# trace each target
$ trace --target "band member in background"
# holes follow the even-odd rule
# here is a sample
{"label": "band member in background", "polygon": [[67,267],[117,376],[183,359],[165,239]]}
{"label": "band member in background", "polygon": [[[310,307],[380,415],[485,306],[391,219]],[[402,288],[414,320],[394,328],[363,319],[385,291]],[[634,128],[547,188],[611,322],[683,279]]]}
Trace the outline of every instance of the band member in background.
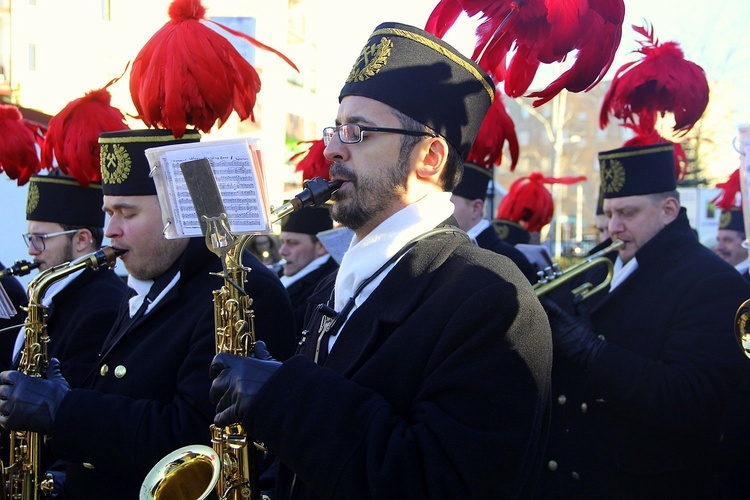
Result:
{"label": "band member in background", "polygon": [[491,170],[470,162],[465,162],[462,180],[453,190],[451,200],[455,207],[453,214],[457,221],[460,228],[473,238],[479,247],[487,249],[510,258],[528,278],[532,284],[539,280],[535,270],[524,254],[509,243],[502,240],[492,226],[489,220],[485,218],[485,199],[487,195],[488,184],[491,180]]}
{"label": "band member in background", "polygon": [[333,198],[332,218],[355,232],[338,272],[322,282],[311,298],[318,306],[300,354],[281,364],[256,351],[257,359],[218,354],[212,366],[212,399],[218,403],[216,423],[244,422],[251,437],[266,444],[279,461],[276,498],[509,498],[531,494],[542,447],[551,360],[551,339],[545,314],[527,279],[509,259],[479,248],[456,226],[449,194],[460,180],[463,164],[494,95],[494,83],[477,65],[443,41],[413,26],[384,22],[371,35],[340,94],[336,126],[324,129],[325,156],[333,162],[330,179],[344,182]]}
{"label": "band member in background", "polygon": [[[78,387],[96,361],[109,328],[114,324],[127,288],[124,282],[111,268],[97,269],[83,269],[52,285],[43,298],[43,303],[46,307],[46,324],[49,337],[48,354],[61,362],[61,372],[72,387]],[[69,175],[53,174],[32,176],[28,186],[26,214],[28,232],[23,235],[29,254],[39,266],[39,272],[77,259],[101,248],[104,234],[105,215],[102,209],[102,183],[91,183],[85,187]],[[25,337],[22,330],[16,339],[13,355],[13,367],[18,365],[18,357]]]}
{"label": "band member in background", "polygon": [[[28,301],[25,289],[19,280],[14,276],[5,276],[0,279],[0,283],[17,313],[9,318],[0,318],[0,360],[0,372],[8,369],[12,360],[12,353],[16,336],[13,334],[24,324],[25,314],[22,307],[27,305]],[[4,265],[0,262],[0,270],[6,270]]]}
{"label": "band member in background", "polygon": [[[200,140],[197,132],[189,131],[177,141],[168,130],[131,130],[105,133],[100,136],[104,199],[103,208],[110,217],[105,233],[114,248],[126,251],[120,258],[129,274],[130,299],[123,302],[117,322],[108,335],[81,388],[70,388],[64,378],[31,378],[14,371],[0,373],[0,423],[6,428],[36,431],[50,436],[54,452],[66,464],[65,497],[69,499],[136,499],[146,474],[162,457],[182,446],[196,443],[210,445],[209,426],[216,412],[208,397],[210,381],[206,375],[215,352],[214,315],[212,291],[222,286],[222,278],[209,274],[221,271],[221,262],[207,247],[203,238],[167,240],[164,235],[159,201],[144,152],[146,148]],[[248,252],[245,261],[250,269],[246,291],[253,300],[256,333],[278,360],[292,355],[296,344],[293,315],[288,297],[278,278]]]}
{"label": "band member in background", "polygon": [[[560,301],[541,298],[549,313],[555,351],[551,428],[543,476],[541,498],[717,498],[716,465],[723,416],[730,398],[749,366],[735,342],[732,322],[739,305],[750,295],[750,288],[737,272],[697,240],[678,198],[672,143],[629,147],[599,153],[604,200],[603,205],[612,239],[624,242],[614,262],[614,276],[607,289],[578,304],[576,315],[564,310]],[[599,284],[605,270],[601,265],[580,279]],[[571,295],[569,288],[555,293]]]}
{"label": "band member in background", "polygon": [[280,253],[285,260],[281,280],[287,290],[295,312],[295,319],[297,326],[297,331],[301,332],[305,326],[303,322],[308,305],[308,299],[319,282],[326,276],[337,269],[338,265],[315,234],[323,231],[332,229],[333,225],[329,208],[324,206],[311,208],[292,213],[282,220],[280,239],[281,244]]}
{"label": "band member in background", "polygon": [[715,250],[718,256],[731,265],[742,275],[744,279],[750,283],[750,275],[748,271],[750,268],[750,257],[747,249],[743,245],[746,240],[744,218],[741,206],[721,211],[716,239],[716,245]]}

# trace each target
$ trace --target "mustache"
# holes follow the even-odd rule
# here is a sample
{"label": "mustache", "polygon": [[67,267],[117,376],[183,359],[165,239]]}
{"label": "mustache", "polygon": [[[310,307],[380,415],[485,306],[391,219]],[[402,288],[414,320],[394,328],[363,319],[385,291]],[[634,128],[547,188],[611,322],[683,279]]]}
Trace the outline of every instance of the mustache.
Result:
{"label": "mustache", "polygon": [[345,181],[352,182],[355,184],[357,183],[356,173],[351,169],[344,164],[345,163],[337,162],[332,164],[329,171],[330,174],[330,178],[333,178]]}

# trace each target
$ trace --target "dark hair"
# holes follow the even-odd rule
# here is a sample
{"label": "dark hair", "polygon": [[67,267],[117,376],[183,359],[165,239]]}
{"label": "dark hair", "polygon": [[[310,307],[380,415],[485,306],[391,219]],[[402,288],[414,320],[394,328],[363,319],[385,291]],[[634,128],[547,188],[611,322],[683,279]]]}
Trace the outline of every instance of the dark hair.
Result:
{"label": "dark hair", "polygon": [[[460,183],[463,172],[463,164],[461,156],[458,150],[447,141],[449,151],[445,166],[439,180],[443,191],[450,192]],[[402,127],[409,130],[417,130],[432,133],[435,132],[418,121],[394,109],[394,114],[398,119]],[[415,145],[425,137],[403,135],[401,144],[400,157],[403,161],[406,159]]]}
{"label": "dark hair", "polygon": [[[92,243],[96,249],[101,247],[104,235],[104,231],[103,228],[95,228],[88,226],[77,225],[69,224],[59,224],[64,231],[71,230],[80,230],[84,229],[88,230],[91,234],[92,238]],[[73,235],[69,235],[72,241]]]}

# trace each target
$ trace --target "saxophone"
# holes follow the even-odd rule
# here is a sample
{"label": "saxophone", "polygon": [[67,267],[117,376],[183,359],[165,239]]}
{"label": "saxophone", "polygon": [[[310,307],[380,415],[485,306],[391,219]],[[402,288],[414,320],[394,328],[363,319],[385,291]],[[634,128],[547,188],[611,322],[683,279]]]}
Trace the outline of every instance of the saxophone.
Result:
{"label": "saxophone", "polygon": [[[46,325],[46,313],[42,301],[50,286],[77,271],[86,268],[98,269],[104,267],[114,268],[116,257],[123,252],[107,246],[71,262],[61,264],[45,270],[30,282],[27,291],[28,298],[27,315],[24,325],[25,340],[22,348],[18,371],[32,377],[42,377],[48,364],[47,344],[49,340]],[[11,466],[2,469],[7,480],[3,479],[3,498],[15,500],[37,500],[50,494],[53,490],[53,482],[51,476],[42,474],[41,465],[41,453],[45,438],[38,433],[26,431],[10,431],[10,446]]]}
{"label": "saxophone", "polygon": [[[212,446],[190,445],[179,449],[167,455],[152,468],[141,486],[140,500],[169,499],[202,500],[210,496],[225,500],[260,500],[260,489],[258,485],[257,450],[265,451],[263,445],[249,440],[241,422],[225,427],[210,426]],[[206,223],[206,245],[222,259],[224,283],[220,289],[213,291],[216,353],[228,353],[246,357],[252,355],[255,344],[254,316],[251,299],[243,289],[249,269],[242,265],[242,256],[245,246],[252,236],[235,237],[230,231],[226,213],[214,218],[202,218]],[[302,208],[324,204],[342,182],[314,178],[304,183],[305,189],[291,200],[272,211],[274,221]]]}

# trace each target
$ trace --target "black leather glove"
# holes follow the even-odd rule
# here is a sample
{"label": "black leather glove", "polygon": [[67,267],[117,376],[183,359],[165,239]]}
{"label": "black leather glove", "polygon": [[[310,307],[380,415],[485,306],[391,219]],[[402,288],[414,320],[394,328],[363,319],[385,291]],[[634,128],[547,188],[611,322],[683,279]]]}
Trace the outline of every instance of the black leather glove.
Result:
{"label": "black leather glove", "polygon": [[71,388],[60,372],[60,362],[55,358],[51,358],[44,377],[31,377],[14,370],[0,372],[0,425],[9,430],[19,430],[50,434],[53,426],[55,415],[61,401]]}
{"label": "black leather glove", "polygon": [[585,368],[591,365],[600,354],[606,344],[605,340],[597,336],[589,324],[583,320],[573,316],[568,313],[552,300],[543,296],[540,301],[547,312],[552,333],[553,346],[556,352],[565,357],[570,359]]}
{"label": "black leather glove", "polygon": [[269,352],[266,345],[264,341],[258,340],[255,344],[251,357],[261,360],[268,361],[277,361]]}
{"label": "black leather glove", "polygon": [[[223,353],[216,355],[211,365],[210,374],[213,381],[210,391],[210,398],[212,402],[217,404],[217,414],[213,422],[218,426],[223,427],[235,423],[244,423],[251,403],[265,383],[282,364],[276,360],[265,360],[252,357],[242,357]],[[256,345],[256,355],[258,354]]]}

